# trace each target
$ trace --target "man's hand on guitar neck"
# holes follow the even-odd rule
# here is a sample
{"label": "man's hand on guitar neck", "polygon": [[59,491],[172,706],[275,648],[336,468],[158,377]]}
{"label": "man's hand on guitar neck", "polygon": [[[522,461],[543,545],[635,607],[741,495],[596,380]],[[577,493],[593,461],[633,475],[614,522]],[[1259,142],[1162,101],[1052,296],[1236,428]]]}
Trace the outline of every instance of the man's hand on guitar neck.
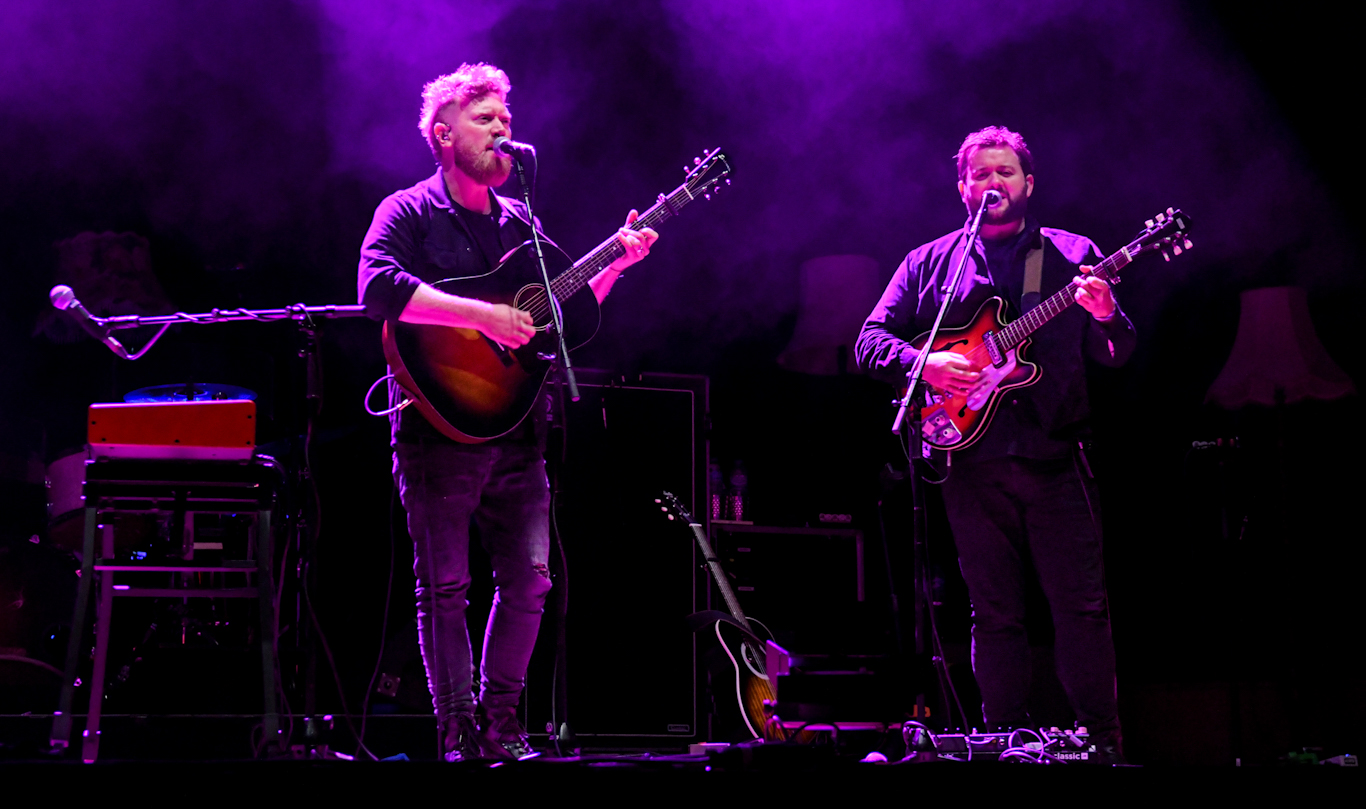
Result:
{"label": "man's hand on guitar neck", "polygon": [[619,229],[617,236],[625,249],[626,254],[612,263],[608,268],[619,274],[627,268],[647,256],[653,243],[660,237],[654,229],[647,227],[637,230],[632,228],[639,216],[638,210],[632,209],[628,214],[625,225]]}
{"label": "man's hand on guitar neck", "polygon": [[489,303],[481,300],[446,294],[424,283],[417,288],[400,316],[400,322],[476,329],[498,344],[510,348],[517,348],[529,342],[536,332],[532,317],[528,312],[503,304]]}
{"label": "man's hand on guitar neck", "polygon": [[600,305],[605,300],[613,284],[625,269],[638,262],[648,255],[651,247],[658,238],[658,234],[654,229],[647,227],[637,230],[631,228],[639,216],[638,211],[633,209],[628,214],[625,225],[619,229],[617,236],[626,253],[596,275],[589,283]]}
{"label": "man's hand on guitar neck", "polygon": [[1076,276],[1072,281],[1076,303],[1088,311],[1097,320],[1105,322],[1114,318],[1117,307],[1108,284],[1103,280],[1090,274],[1093,268],[1089,266],[1080,266],[1081,275]]}

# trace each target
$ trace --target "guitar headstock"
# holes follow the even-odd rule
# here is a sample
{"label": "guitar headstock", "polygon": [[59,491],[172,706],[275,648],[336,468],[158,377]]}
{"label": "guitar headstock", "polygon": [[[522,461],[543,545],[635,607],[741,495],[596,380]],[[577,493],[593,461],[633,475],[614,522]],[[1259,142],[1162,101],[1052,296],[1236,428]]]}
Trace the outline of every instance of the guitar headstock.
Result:
{"label": "guitar headstock", "polygon": [[730,186],[730,176],[733,171],[729,158],[718,148],[706,153],[700,157],[694,158],[692,166],[683,166],[687,176],[682,186],[692,198],[700,196],[708,200],[724,186]]}
{"label": "guitar headstock", "polygon": [[660,497],[655,499],[655,503],[659,505],[661,510],[669,520],[680,519],[689,525],[694,522],[692,515],[673,493],[665,490]]}
{"label": "guitar headstock", "polygon": [[1156,250],[1162,253],[1165,260],[1170,261],[1172,257],[1192,248],[1193,244],[1188,235],[1191,222],[1190,218],[1178,209],[1170,208],[1145,222],[1145,230],[1138,235],[1126,249],[1131,259],[1140,254]]}

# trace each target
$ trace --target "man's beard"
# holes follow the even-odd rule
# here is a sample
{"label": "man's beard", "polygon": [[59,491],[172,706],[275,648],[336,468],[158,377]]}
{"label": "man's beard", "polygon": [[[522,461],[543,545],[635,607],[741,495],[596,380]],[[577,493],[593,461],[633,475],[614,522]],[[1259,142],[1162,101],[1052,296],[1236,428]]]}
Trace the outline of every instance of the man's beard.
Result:
{"label": "man's beard", "polygon": [[453,153],[453,159],[456,167],[479,184],[494,187],[501,186],[509,177],[511,169],[511,159],[501,159],[493,150],[481,150],[470,154],[457,148]]}
{"label": "man's beard", "polygon": [[1003,204],[987,207],[984,216],[985,223],[992,225],[1008,224],[1023,219],[1027,212],[1027,198],[1023,193],[1017,198],[1004,200],[1009,204]]}

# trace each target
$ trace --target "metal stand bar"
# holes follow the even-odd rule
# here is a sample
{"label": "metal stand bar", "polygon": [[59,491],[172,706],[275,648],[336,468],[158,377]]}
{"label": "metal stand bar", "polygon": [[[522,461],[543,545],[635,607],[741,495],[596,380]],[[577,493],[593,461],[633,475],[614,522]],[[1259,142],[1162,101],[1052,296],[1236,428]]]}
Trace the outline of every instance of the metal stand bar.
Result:
{"label": "metal stand bar", "polygon": [[[96,575],[99,580],[99,600],[95,614],[95,645],[86,727],[82,735],[82,760],[89,764],[98,759],[102,707],[115,597],[212,598],[257,598],[259,603],[263,694],[263,738],[268,744],[279,740],[280,718],[276,689],[278,680],[271,502],[275,493],[274,481],[241,481],[237,465],[134,461],[114,463],[86,483],[87,506],[81,575],[59,707],[49,741],[54,751],[69,747],[72,728],[72,711],[84,645],[85,620]],[[99,525],[100,516],[122,512],[119,502],[137,503],[150,497],[160,500],[174,499],[173,521],[183,520],[186,532],[192,531],[194,513],[239,512],[232,506],[253,502],[258,508],[248,547],[254,544],[254,567],[238,565],[212,566],[194,565],[190,549],[184,565],[167,564],[139,565],[98,563],[114,561],[113,519]],[[136,587],[115,585],[114,578],[118,572],[156,572],[176,574],[183,580],[188,575],[206,572],[256,574],[255,587]],[[216,487],[256,489],[229,498],[212,490]],[[95,528],[102,528],[100,554],[95,551]],[[269,463],[250,466],[259,475],[269,470]]]}
{"label": "metal stand bar", "polygon": [[280,730],[280,716],[277,701],[278,664],[274,596],[273,557],[274,551],[272,538],[271,509],[259,510],[256,528],[257,588],[260,602],[259,610],[264,702],[263,729],[263,749],[278,741]]}
{"label": "metal stand bar", "polygon": [[247,310],[242,308],[226,310],[216,308],[206,313],[187,313],[179,312],[168,315],[147,316],[143,315],[124,315],[105,318],[91,318],[100,325],[111,330],[135,328],[156,325],[199,324],[240,321],[268,322],[282,320],[304,320],[311,317],[320,317],[330,319],[365,316],[365,307],[361,305],[335,305],[307,306],[301,303],[278,309]]}
{"label": "metal stand bar", "polygon": [[82,564],[77,596],[68,643],[62,690],[49,741],[50,747],[55,750],[64,750],[69,746],[72,727],[72,713],[77,683],[82,644],[96,557],[94,539],[97,517],[95,508],[91,506],[85,509],[85,517]]}
{"label": "metal stand bar", "polygon": [[[101,715],[109,640],[111,632],[113,599],[113,572],[99,572],[100,584],[100,600],[96,615],[96,642],[94,663],[90,686],[90,698],[82,745],[82,760],[86,763],[93,763],[98,757]],[[102,555],[107,558],[113,556],[113,526],[111,522],[102,526]]]}

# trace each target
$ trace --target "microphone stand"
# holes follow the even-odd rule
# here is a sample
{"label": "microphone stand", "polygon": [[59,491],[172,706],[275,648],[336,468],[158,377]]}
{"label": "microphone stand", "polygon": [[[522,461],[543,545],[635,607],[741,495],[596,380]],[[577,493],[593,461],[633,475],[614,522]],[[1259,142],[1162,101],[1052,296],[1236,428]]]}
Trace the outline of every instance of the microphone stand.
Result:
{"label": "microphone stand", "polygon": [[[926,650],[925,618],[927,606],[932,610],[933,604],[928,573],[927,546],[928,532],[923,484],[916,470],[917,462],[923,462],[922,401],[916,393],[921,384],[925,366],[943,321],[959,290],[969,257],[976,242],[986,204],[981,204],[971,220],[961,257],[946,287],[935,319],[909,372],[906,392],[899,403],[891,433],[900,437],[904,429],[908,409],[912,410],[908,443],[913,517],[912,521],[915,634],[915,652],[917,661],[922,660]],[[916,696],[915,719],[922,721],[927,717],[924,687],[919,687]],[[931,661],[936,667],[945,665],[942,658]],[[946,667],[940,676],[946,680],[948,675]],[[949,697],[943,694],[947,713]]]}
{"label": "microphone stand", "polygon": [[560,303],[553,293],[547,266],[544,257],[532,205],[530,188],[520,154],[514,151],[511,156],[520,182],[523,196],[532,230],[532,240],[543,283],[550,304],[557,345],[556,359],[565,382],[568,386],[570,399],[575,402],[579,401],[580,395],[565,339],[562,313]]}
{"label": "microphone stand", "polygon": [[[556,626],[555,659],[552,678],[552,727],[548,728],[551,742],[559,754],[562,743],[569,744],[574,740],[568,713],[568,647],[566,623],[568,608],[567,579],[564,546],[552,514],[551,522],[560,556],[562,581],[559,589],[565,591],[554,602]],[[544,256],[533,210],[531,190],[520,153],[514,151],[511,155],[518,176],[532,231],[532,240],[545,291],[549,300],[556,337],[556,356],[561,377],[568,390],[570,401],[579,402],[580,393],[568,352],[560,303],[554,294]],[[555,464],[551,509],[556,505],[554,495],[560,484],[560,464]],[[561,459],[566,448],[561,445]],[[554,727],[555,719],[560,723]]]}
{"label": "microphone stand", "polygon": [[235,321],[269,322],[281,320],[292,320],[300,322],[302,329],[311,330],[313,318],[333,319],[365,316],[365,307],[361,305],[333,305],[311,306],[300,303],[277,309],[250,310],[242,308],[225,310],[216,308],[206,313],[190,313],[178,312],[167,315],[122,315],[105,318],[91,317],[91,321],[107,331],[160,325],[161,329],[137,351],[129,354],[121,354],[111,347],[123,359],[136,360],[145,354],[165,333],[174,324],[204,324]]}

